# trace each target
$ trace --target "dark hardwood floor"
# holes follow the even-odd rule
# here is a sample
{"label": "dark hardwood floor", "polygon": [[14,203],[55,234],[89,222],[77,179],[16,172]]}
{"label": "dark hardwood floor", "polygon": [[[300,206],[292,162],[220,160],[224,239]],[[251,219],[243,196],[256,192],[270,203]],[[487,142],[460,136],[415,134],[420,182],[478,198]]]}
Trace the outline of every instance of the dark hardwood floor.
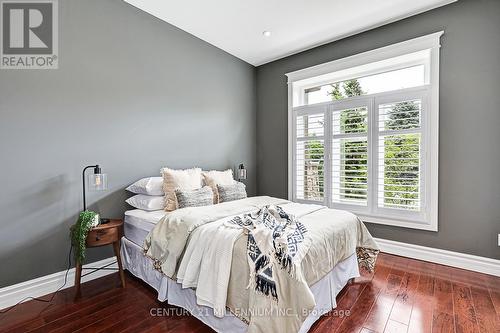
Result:
{"label": "dark hardwood floor", "polygon": [[[343,290],[337,299],[338,307],[315,323],[310,332],[398,332],[500,332],[500,278],[435,264],[384,254],[380,254],[374,276],[362,276]],[[52,304],[31,301],[24,303],[5,314],[0,314],[0,332],[7,332],[213,332],[196,318],[186,315],[183,310],[157,301],[153,290],[127,273],[127,289],[120,289],[118,273],[82,285],[82,299],[73,302],[73,287],[56,294]],[[150,315],[162,313],[163,317]]]}

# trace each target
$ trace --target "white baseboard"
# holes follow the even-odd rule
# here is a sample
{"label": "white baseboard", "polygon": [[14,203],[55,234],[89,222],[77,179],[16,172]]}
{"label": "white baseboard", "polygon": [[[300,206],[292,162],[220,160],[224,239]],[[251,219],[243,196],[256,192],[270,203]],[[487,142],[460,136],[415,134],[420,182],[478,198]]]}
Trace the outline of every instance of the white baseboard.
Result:
{"label": "white baseboard", "polygon": [[[496,276],[500,276],[500,260],[466,254],[450,251],[405,243],[395,241],[376,238],[376,241],[383,252],[397,255],[431,262],[488,274]],[[5,287],[0,289],[0,310],[13,305],[27,297],[40,297],[55,292],[64,282],[65,271],[60,272],[27,281],[14,285]],[[82,282],[88,281],[102,277],[115,272],[111,270],[100,270],[82,278]],[[111,257],[100,261],[84,265],[84,268],[93,267],[101,267],[116,261],[116,257]],[[73,267],[68,273],[67,282],[63,289],[74,286],[75,269]],[[111,268],[118,268],[116,264],[108,266]]]}
{"label": "white baseboard", "polygon": [[[40,297],[54,292],[63,285],[66,271],[63,271],[41,277],[2,288],[0,288],[0,309],[4,309],[17,303],[27,297]],[[112,270],[100,270],[81,278],[82,283],[102,277],[116,272]],[[116,261],[116,257],[111,257],[106,259],[84,265],[83,268],[94,267],[101,267],[112,263]],[[66,285],[62,288],[65,289],[74,286],[75,273],[75,269],[71,268],[68,273]],[[118,268],[116,263],[107,267],[111,268]],[[83,271],[83,275],[87,272]]]}
{"label": "white baseboard", "polygon": [[500,260],[445,250],[427,247],[383,239],[376,238],[375,240],[380,246],[382,252],[393,254],[410,258],[422,260],[445,265],[497,276],[500,276]]}

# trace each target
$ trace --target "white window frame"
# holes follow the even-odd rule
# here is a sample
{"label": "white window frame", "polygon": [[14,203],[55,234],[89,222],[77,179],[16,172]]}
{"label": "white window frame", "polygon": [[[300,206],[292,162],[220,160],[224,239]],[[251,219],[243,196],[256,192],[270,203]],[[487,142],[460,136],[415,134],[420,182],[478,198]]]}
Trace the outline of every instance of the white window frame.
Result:
{"label": "white window frame", "polygon": [[[374,153],[373,143],[378,141],[378,129],[375,130],[377,123],[373,116],[379,113],[374,111],[378,105],[413,96],[422,100],[422,116],[421,121],[422,145],[421,167],[423,178],[421,182],[421,213],[416,215],[403,211],[380,209],[377,204],[367,204],[372,210],[360,209],[356,205],[332,204],[331,195],[331,186],[325,177],[325,190],[323,204],[335,208],[353,211],[365,222],[433,231],[438,231],[438,192],[439,128],[439,58],[440,38],[445,32],[441,31],[435,33],[377,49],[286,74],[288,78],[288,198],[293,201],[308,202],[303,200],[296,200],[295,181],[295,118],[298,113],[303,114],[324,112],[326,124],[330,124],[332,110],[363,104],[368,107],[368,128],[369,154]],[[367,69],[362,75],[371,75],[370,63],[384,64],[384,60],[426,50],[430,52],[429,61],[425,64],[425,85],[418,87],[355,97],[337,101],[294,107],[294,105],[301,104],[305,89],[316,86],[339,81],[332,74],[344,72],[354,67]],[[331,172],[331,125],[327,125],[324,133],[325,155],[324,174]],[[377,190],[376,179],[378,165],[372,165],[375,159],[369,158],[368,166],[369,190],[372,194],[368,200],[378,200],[375,194]],[[420,64],[418,60],[375,68],[373,73],[385,72]],[[351,76],[340,79],[354,78]]]}

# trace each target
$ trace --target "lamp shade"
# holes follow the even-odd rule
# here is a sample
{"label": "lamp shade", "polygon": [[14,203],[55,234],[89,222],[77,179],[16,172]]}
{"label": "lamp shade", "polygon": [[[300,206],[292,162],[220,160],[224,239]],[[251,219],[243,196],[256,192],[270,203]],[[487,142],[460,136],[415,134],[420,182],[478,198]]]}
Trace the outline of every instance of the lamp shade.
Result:
{"label": "lamp shade", "polygon": [[97,173],[93,174],[89,174],[88,177],[88,187],[89,191],[102,191],[107,190],[108,184],[107,178],[107,174]]}
{"label": "lamp shade", "polygon": [[243,164],[240,164],[238,168],[238,173],[237,173],[239,181],[240,180],[246,180],[247,178],[247,171]]}

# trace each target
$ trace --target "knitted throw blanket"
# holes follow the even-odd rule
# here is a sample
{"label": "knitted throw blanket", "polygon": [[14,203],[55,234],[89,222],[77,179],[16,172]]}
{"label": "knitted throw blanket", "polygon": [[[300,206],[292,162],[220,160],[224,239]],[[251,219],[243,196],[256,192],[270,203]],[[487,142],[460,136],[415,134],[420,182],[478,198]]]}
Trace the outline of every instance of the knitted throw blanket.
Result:
{"label": "knitted throw blanket", "polygon": [[236,225],[248,230],[247,249],[247,253],[250,265],[250,281],[248,287],[252,287],[258,292],[270,297],[277,301],[278,297],[276,283],[273,277],[273,269],[276,267],[286,270],[292,278],[296,277],[297,271],[300,267],[300,263],[308,251],[311,244],[311,240],[304,225],[296,220],[293,215],[288,215],[281,207],[273,205],[268,205],[254,213],[250,213],[235,217],[227,223]]}

